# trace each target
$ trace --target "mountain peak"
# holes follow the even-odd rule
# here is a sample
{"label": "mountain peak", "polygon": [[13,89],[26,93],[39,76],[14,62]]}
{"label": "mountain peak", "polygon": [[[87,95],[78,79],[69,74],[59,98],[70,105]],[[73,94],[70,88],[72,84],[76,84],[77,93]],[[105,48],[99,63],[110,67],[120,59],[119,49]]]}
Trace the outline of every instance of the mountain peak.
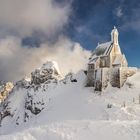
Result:
{"label": "mountain peak", "polygon": [[58,65],[59,64],[55,61],[48,61],[42,65],[41,69],[43,70],[48,69],[52,69],[56,74],[61,75],[60,72]]}
{"label": "mountain peak", "polygon": [[47,62],[43,64],[41,68],[37,69],[31,73],[31,83],[38,84],[43,83],[48,80],[51,79],[59,79],[61,76],[59,68],[57,62],[53,61],[47,61]]}

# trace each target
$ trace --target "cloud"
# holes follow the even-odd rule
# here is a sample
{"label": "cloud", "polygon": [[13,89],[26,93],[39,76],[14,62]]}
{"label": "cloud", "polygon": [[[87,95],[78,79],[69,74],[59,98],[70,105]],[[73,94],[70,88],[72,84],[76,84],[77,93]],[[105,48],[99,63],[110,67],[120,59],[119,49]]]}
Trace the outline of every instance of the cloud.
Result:
{"label": "cloud", "polygon": [[0,66],[1,64],[0,71],[0,79],[5,80],[15,81],[20,79],[25,76],[30,74],[34,69],[39,67],[45,62],[48,60],[52,60],[57,61],[61,71],[63,75],[64,75],[71,71],[76,72],[81,69],[86,67],[86,64],[88,59],[90,55],[90,52],[82,48],[79,43],[75,43],[64,37],[60,37],[57,43],[52,45],[48,44],[47,42],[43,44],[38,48],[34,48],[22,47],[21,45],[21,41],[19,38],[13,37],[8,37],[0,40]]}
{"label": "cloud", "polygon": [[23,37],[25,36],[29,36],[35,31],[41,31],[47,34],[55,34],[56,32],[57,31],[62,30],[63,27],[68,21],[69,16],[70,12],[70,3],[68,3],[62,6],[58,5],[54,0],[6,0],[2,1],[2,0],[0,2],[0,30],[2,30],[2,35],[7,34],[12,34]]}
{"label": "cloud", "polygon": [[130,30],[128,31],[132,30],[138,33],[140,33],[140,14],[139,16],[140,11],[140,7],[139,6],[135,8],[133,8],[131,9],[131,13],[125,17],[124,22],[125,23],[123,23],[121,28],[124,30]]}
{"label": "cloud", "polygon": [[[80,69],[84,68],[90,53],[89,51],[83,49],[80,44],[72,41],[62,34],[64,28],[69,22],[69,17],[71,13],[71,1],[66,3],[60,4],[57,3],[53,0],[6,0],[2,1],[2,0],[0,2],[0,80],[15,81],[19,80],[27,75],[28,77],[32,71],[36,68],[40,67],[45,61],[49,60],[53,60],[58,62],[61,71],[63,75],[67,74],[70,71],[76,72]],[[29,46],[22,46],[23,38],[29,37],[33,37],[33,34],[38,31],[43,33],[43,35],[48,36],[52,41],[54,35],[58,34],[57,39],[52,43],[46,40],[40,43],[38,48]]]}
{"label": "cloud", "polygon": [[119,6],[120,7],[116,8],[116,16],[120,18],[121,17],[123,16],[122,8]]}
{"label": "cloud", "polygon": [[121,19],[119,23],[120,23],[120,28],[125,31],[132,31],[132,30],[138,33],[140,33],[140,13],[139,15],[140,11],[140,4],[139,6],[138,1],[130,1],[122,0],[119,6],[116,10],[116,15],[119,15],[117,16],[122,18]]}

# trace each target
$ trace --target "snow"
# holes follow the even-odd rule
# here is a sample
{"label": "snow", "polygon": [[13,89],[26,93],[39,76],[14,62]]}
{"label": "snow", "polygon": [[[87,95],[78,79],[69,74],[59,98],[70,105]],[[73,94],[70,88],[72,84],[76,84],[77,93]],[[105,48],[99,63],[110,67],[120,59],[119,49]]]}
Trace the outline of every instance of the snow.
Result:
{"label": "snow", "polygon": [[94,57],[91,58],[88,64],[93,64],[97,61],[99,57],[98,58],[95,54]]}
{"label": "snow", "polygon": [[[125,84],[121,89],[109,86],[104,92],[94,92],[93,87],[85,87],[86,76],[82,70],[77,74],[72,74],[73,79],[77,79],[77,82],[71,82],[70,79],[65,79],[66,84],[61,81],[56,85],[52,83],[46,89],[43,93],[40,89],[37,93],[31,92],[35,97],[36,94],[35,100],[40,100],[42,99],[47,100],[44,109],[37,115],[33,115],[28,122],[18,125],[14,125],[14,121],[15,117],[11,118],[7,118],[2,122],[2,126],[0,129],[0,140],[46,140],[44,139],[53,140],[106,140],[140,140],[140,106],[139,102],[140,86],[140,72],[129,78]],[[26,94],[24,90],[19,90],[9,97],[9,100],[12,100],[11,105],[13,109],[19,107],[19,113],[22,117],[22,113],[24,110],[23,105]],[[110,104],[112,108],[108,108],[108,104]],[[43,90],[43,85],[41,87]]]}
{"label": "snow", "polygon": [[109,139],[113,138],[113,140],[122,140],[120,139],[127,140],[131,140],[133,139],[138,140],[138,137],[134,135],[136,135],[136,133],[139,137],[140,133],[139,135],[140,130],[138,129],[140,126],[137,121],[128,122],[123,121],[125,122],[101,121],[95,121],[97,122],[88,121],[84,120],[86,121],[70,121],[59,123],[57,123],[49,125],[45,125],[41,127],[31,128],[21,133],[17,133],[13,135],[9,135],[3,136],[2,135],[1,140],[7,140],[5,139],[16,140],[20,139],[27,140],[34,140],[38,139],[40,140],[44,140],[48,138],[50,140],[72,140],[70,139],[79,140],[86,140],[84,139],[93,140],[102,140]]}
{"label": "snow", "polygon": [[100,56],[104,55],[102,56],[107,55],[107,53],[110,47],[111,47],[112,41],[110,41],[105,43],[99,44],[98,45],[95,51],[97,56],[99,56],[102,55]]}
{"label": "snow", "polygon": [[99,44],[98,45],[92,55],[90,59],[89,64],[92,64],[96,62],[97,59],[98,61],[98,58],[105,56],[107,56],[112,46],[112,41],[110,41],[105,43]]}

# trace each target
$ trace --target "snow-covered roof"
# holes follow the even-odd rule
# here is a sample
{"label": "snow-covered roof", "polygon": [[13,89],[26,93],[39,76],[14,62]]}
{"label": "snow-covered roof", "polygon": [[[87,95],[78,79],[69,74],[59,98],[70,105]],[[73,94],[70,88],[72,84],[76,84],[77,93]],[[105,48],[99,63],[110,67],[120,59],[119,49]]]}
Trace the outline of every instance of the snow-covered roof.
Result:
{"label": "snow-covered roof", "polygon": [[107,56],[111,50],[112,46],[112,41],[110,41],[105,43],[99,44],[98,45],[92,55],[90,59],[89,64],[94,63],[98,60],[96,59],[102,56]]}
{"label": "snow-covered roof", "polygon": [[96,62],[97,61],[99,57],[95,57],[97,58],[91,59],[90,60],[88,64],[92,64]]}
{"label": "snow-covered roof", "polygon": [[111,42],[101,43],[103,44],[98,44],[97,48],[95,50],[95,54],[98,56],[103,55],[107,55],[107,53],[109,49],[111,46],[112,42],[110,41]]}

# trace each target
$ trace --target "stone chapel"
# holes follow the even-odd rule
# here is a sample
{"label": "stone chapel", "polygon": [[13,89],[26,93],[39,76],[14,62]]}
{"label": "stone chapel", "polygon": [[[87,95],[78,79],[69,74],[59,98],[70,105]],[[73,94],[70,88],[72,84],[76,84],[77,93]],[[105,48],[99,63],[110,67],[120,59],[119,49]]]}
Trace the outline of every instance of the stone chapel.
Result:
{"label": "stone chapel", "polygon": [[128,76],[130,76],[134,74],[136,72],[133,69],[128,67],[128,63],[126,58],[124,54],[122,53],[120,48],[119,43],[118,37],[119,35],[118,31],[116,27],[114,27],[114,28],[111,32],[111,41],[105,43],[99,44],[99,43],[89,59],[87,74],[87,86],[91,86],[95,87],[95,90],[100,91],[101,91],[107,87],[109,83],[114,87],[118,87],[118,88],[122,87]]}

